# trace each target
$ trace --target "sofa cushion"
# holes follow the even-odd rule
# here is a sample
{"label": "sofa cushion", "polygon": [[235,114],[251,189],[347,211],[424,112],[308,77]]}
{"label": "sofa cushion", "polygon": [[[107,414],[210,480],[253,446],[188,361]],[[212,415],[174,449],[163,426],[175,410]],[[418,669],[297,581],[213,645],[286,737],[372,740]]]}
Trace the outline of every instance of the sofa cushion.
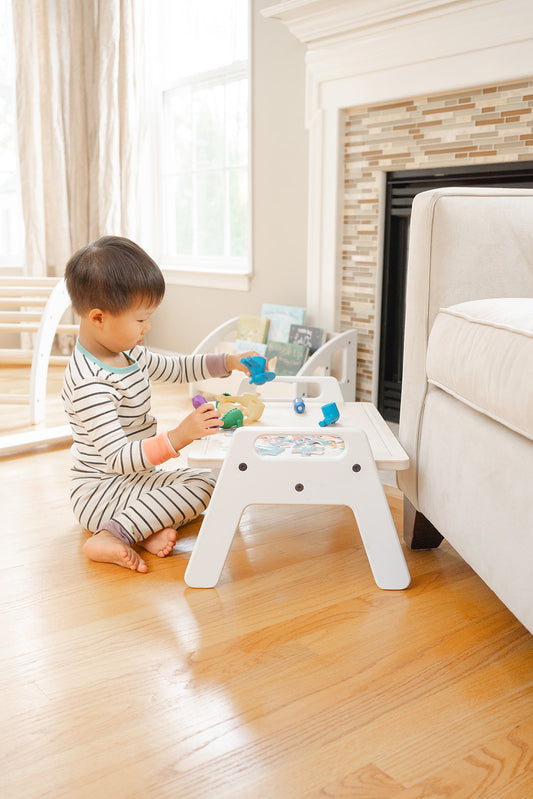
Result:
{"label": "sofa cushion", "polygon": [[500,298],[471,301],[441,309],[436,318],[429,338],[426,367],[429,382],[515,431],[533,440],[533,298]]}

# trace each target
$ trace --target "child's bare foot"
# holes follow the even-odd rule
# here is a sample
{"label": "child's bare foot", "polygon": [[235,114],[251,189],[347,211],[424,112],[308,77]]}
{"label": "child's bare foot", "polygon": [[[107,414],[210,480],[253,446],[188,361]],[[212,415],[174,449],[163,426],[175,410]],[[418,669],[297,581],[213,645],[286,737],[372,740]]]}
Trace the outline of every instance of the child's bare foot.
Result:
{"label": "child's bare foot", "polygon": [[172,528],[164,528],[152,534],[143,541],[139,542],[139,545],[151,553],[160,557],[164,557],[170,553],[175,545],[176,544],[177,534],[176,530]]}
{"label": "child's bare foot", "polygon": [[91,560],[99,562],[111,563],[120,566],[141,572],[147,572],[148,568],[146,564],[139,554],[127,544],[116,537],[106,530],[102,530],[87,540],[84,545],[83,550],[87,557]]}

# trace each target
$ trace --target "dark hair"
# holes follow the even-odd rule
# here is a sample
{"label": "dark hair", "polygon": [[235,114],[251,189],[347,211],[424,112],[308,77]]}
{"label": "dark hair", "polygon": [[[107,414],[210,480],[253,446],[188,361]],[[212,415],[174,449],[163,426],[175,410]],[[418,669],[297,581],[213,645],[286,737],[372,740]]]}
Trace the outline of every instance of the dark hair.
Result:
{"label": "dark hair", "polygon": [[80,249],[70,258],[65,271],[66,285],[75,311],[82,314],[95,307],[113,314],[121,313],[129,308],[136,302],[157,305],[162,300],[165,290],[164,278],[160,269],[153,259],[140,247],[129,239],[116,236],[104,236]]}

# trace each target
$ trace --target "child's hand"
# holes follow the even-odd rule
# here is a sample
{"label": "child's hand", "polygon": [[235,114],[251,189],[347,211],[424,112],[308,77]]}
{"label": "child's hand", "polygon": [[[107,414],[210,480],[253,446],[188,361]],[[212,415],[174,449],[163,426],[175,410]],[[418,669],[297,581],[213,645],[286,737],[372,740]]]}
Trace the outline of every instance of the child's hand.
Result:
{"label": "child's hand", "polygon": [[210,403],[206,403],[201,405],[191,413],[175,428],[168,432],[168,436],[171,443],[176,452],[189,444],[193,441],[218,432],[221,425],[221,413]]}
{"label": "child's hand", "polygon": [[226,366],[229,371],[239,370],[243,372],[249,376],[250,374],[249,369],[240,360],[250,357],[258,356],[258,353],[254,351],[249,351],[247,352],[228,354],[226,356]]}

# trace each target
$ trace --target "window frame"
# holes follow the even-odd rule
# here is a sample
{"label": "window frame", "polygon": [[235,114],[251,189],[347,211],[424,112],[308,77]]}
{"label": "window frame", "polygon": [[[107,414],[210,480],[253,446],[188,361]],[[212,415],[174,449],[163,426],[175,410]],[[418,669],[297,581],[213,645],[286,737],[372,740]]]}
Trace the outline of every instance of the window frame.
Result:
{"label": "window frame", "polygon": [[[154,202],[153,237],[158,261],[169,284],[231,289],[244,291],[249,289],[253,273],[252,260],[252,228],[253,208],[252,185],[252,160],[253,122],[251,95],[252,73],[251,66],[252,34],[252,9],[249,1],[248,6],[248,59],[167,83],[161,83],[155,89],[156,119],[154,135]],[[165,229],[164,224],[165,182],[170,174],[162,169],[166,143],[165,122],[165,97],[172,92],[189,86],[194,90],[199,88],[225,84],[243,78],[247,79],[247,111],[248,115],[247,156],[247,243],[245,256],[168,255],[165,251]],[[230,168],[226,162],[224,169],[225,175]]]}

